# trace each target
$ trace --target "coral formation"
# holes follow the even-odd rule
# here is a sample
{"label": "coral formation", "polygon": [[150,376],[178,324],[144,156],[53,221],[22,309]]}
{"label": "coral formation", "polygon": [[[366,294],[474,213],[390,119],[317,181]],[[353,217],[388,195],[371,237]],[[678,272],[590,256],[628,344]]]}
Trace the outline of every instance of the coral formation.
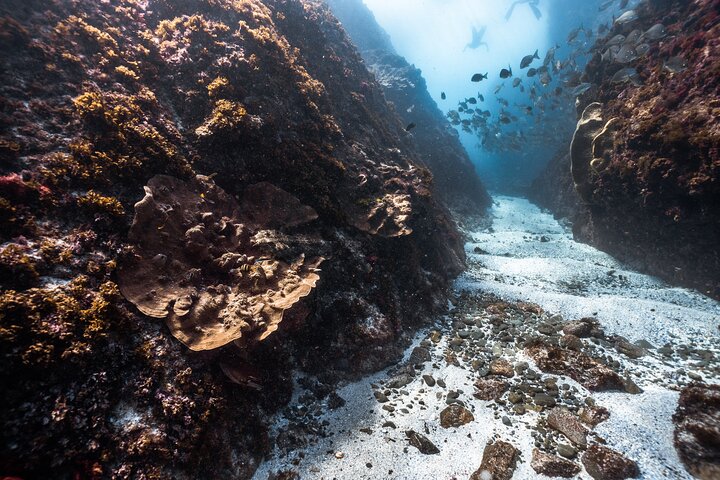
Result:
{"label": "coral formation", "polygon": [[[320,277],[317,268],[324,259],[320,256],[306,262],[302,253],[288,263],[277,256],[289,257],[287,244],[281,250],[268,248],[269,244],[259,241],[262,232],[251,228],[241,214],[241,208],[233,199],[206,177],[197,177],[191,185],[170,176],[155,176],[145,188],[146,195],[135,207],[135,216],[129,235],[133,248],[123,257],[118,275],[122,294],[147,316],[166,319],[171,334],[195,351],[216,349],[232,342],[240,346],[263,340],[278,328],[284,313],[312,291]],[[295,204],[296,214],[283,204],[279,215],[273,213],[272,204],[268,204],[267,217],[275,225],[284,213],[291,225],[298,225],[303,218],[314,218],[294,197],[267,184],[263,187],[247,189],[268,191]],[[254,228],[267,227],[262,222]]]}

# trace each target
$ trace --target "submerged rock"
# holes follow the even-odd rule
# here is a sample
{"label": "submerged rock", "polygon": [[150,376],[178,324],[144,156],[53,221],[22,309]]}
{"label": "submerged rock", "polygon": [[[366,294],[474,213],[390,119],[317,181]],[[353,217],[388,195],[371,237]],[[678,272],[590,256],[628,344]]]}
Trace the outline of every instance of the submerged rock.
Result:
{"label": "submerged rock", "polygon": [[586,388],[592,391],[625,390],[625,382],[616,372],[580,352],[555,347],[540,341],[530,342],[526,347],[526,351],[533,359],[541,370],[545,372],[560,375],[567,375],[580,383]]}
{"label": "submerged rock", "polygon": [[489,478],[495,480],[509,480],[512,478],[520,453],[512,444],[499,440],[487,444],[484,450],[482,461],[480,467],[471,475],[470,480],[485,480]]}
{"label": "submerged rock", "polygon": [[489,378],[485,379],[479,379],[474,385],[476,390],[473,397],[486,401],[497,400],[505,393],[509,387],[508,383],[502,380]]}
{"label": "submerged rock", "polygon": [[692,475],[703,480],[708,480],[720,478],[720,385],[693,384],[682,390],[677,409],[672,419],[675,424],[674,440],[675,447],[683,463]]}
{"label": "submerged rock", "polygon": [[454,404],[445,408],[440,414],[440,423],[443,428],[459,427],[475,420],[472,413],[464,407],[456,404]]}
{"label": "submerged rock", "polygon": [[548,413],[547,421],[548,425],[566,436],[571,441],[580,447],[587,447],[587,430],[580,422],[575,415],[565,408],[555,408]]}
{"label": "submerged rock", "polygon": [[428,438],[423,435],[412,430],[409,430],[405,432],[409,442],[412,446],[416,448],[423,454],[427,455],[431,455],[440,453],[440,451]]}
{"label": "submerged rock", "polygon": [[551,477],[556,477],[569,478],[577,475],[580,471],[580,466],[573,462],[560,457],[541,452],[536,447],[532,453],[531,466],[537,473]]}
{"label": "submerged rock", "polygon": [[596,480],[623,480],[631,478],[636,478],[640,475],[640,471],[636,463],[610,448],[598,445],[593,445],[582,455],[581,460],[586,470],[591,477]]}

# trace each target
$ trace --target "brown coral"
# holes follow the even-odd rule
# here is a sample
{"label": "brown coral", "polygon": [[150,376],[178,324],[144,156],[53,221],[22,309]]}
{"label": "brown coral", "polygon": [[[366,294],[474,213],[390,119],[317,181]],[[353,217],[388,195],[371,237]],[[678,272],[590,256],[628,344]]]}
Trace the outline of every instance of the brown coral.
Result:
{"label": "brown coral", "polygon": [[[130,233],[133,250],[124,260],[119,275],[121,291],[143,313],[154,318],[164,318],[172,334],[192,350],[208,350],[218,348],[234,341],[241,347],[264,339],[277,329],[285,312],[310,293],[320,279],[317,268],[323,259],[319,257],[307,262],[302,253],[290,263],[274,259],[275,254],[257,240],[257,229],[263,226],[260,218],[244,219],[241,207],[207,177],[198,177],[191,183],[167,176],[156,176],[147,184],[145,197],[135,205],[136,214]],[[278,214],[273,214],[273,203],[268,203],[268,216],[273,226],[280,227],[283,220],[294,225],[312,218],[311,208],[302,205],[293,197]],[[251,188],[248,197],[257,201],[259,192],[273,192],[274,196],[290,199],[291,195],[274,187],[262,185]],[[257,213],[257,203],[251,203],[247,210]]]}

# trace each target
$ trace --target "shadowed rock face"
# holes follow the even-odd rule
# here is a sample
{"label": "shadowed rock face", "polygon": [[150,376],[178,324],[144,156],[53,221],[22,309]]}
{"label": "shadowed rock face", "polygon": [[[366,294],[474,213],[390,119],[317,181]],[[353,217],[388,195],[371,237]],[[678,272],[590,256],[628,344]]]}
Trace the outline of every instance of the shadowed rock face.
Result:
{"label": "shadowed rock face", "polygon": [[713,385],[694,384],[685,388],[681,393],[677,410],[673,417],[675,425],[675,446],[681,459],[688,469],[695,477],[706,480],[720,477],[720,387]]}
{"label": "shadowed rock face", "polygon": [[[613,82],[612,77],[625,65],[601,60],[604,39],[599,40],[597,53],[586,68],[585,80],[598,86],[579,97],[579,113],[583,113],[569,157],[561,154],[557,157],[533,186],[531,195],[535,201],[572,220],[576,237],[616,256],[637,268],[662,277],[672,283],[690,286],[717,298],[720,294],[720,247],[715,239],[720,238],[720,190],[717,180],[720,169],[720,105],[717,98],[720,58],[718,48],[717,0],[688,1],[646,1],[638,9],[639,19],[628,25],[615,25],[605,38],[609,39],[618,34],[628,35],[634,28],[644,31],[661,22],[667,30],[667,36],[652,43],[649,52],[631,64],[637,71],[636,82]],[[677,56],[685,66],[684,70],[664,68],[665,61]],[[576,192],[566,188],[571,165]]]}
{"label": "shadowed rock face", "polygon": [[[107,477],[246,478],[267,445],[257,406],[272,410],[283,404],[290,394],[291,357],[307,368],[350,375],[378,368],[399,355],[407,332],[444,308],[448,283],[464,266],[462,242],[446,210],[434,197],[431,175],[375,79],[328,9],[316,0],[49,1],[9,0],[0,3],[0,238],[0,271],[13,274],[0,280],[0,367],[3,437],[0,447],[2,474],[24,478]],[[169,294],[163,302],[145,302],[132,291],[134,276],[125,284],[121,254],[134,248],[159,265],[157,273],[146,268],[144,278],[159,282],[146,294]],[[184,200],[168,195],[146,213],[144,226],[157,228],[152,234],[131,228],[144,187],[163,189],[167,183],[188,191]],[[207,318],[243,319],[230,336],[184,335],[187,318],[190,326],[208,332]],[[187,202],[195,203],[177,216],[171,234],[183,234],[183,247],[162,240],[162,227],[152,222]],[[255,312],[235,296],[254,290],[277,308]],[[171,255],[180,257],[177,274],[189,275],[185,286],[164,283]],[[221,314],[206,317],[209,295],[213,291],[225,299]],[[200,179],[218,198],[189,185]],[[246,226],[233,237],[232,225]],[[228,251],[210,252],[221,243]]]}
{"label": "shadowed rock face", "polygon": [[403,136],[403,141],[419,151],[422,162],[431,170],[437,193],[453,210],[468,214],[480,215],[490,205],[490,199],[460,141],[457,133],[451,126],[428,91],[422,72],[396,53],[387,35],[376,22],[374,17],[361,0],[328,0],[329,5],[359,50],[370,70],[375,76],[382,87],[385,95],[403,121],[403,125],[416,124],[415,129]]}

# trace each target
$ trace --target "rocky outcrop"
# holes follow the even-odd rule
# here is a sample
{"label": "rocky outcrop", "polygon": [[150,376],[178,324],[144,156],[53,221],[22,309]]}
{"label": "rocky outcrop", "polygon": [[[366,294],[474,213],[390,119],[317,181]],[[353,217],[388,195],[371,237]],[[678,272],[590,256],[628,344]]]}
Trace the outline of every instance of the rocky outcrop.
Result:
{"label": "rocky outcrop", "polygon": [[635,462],[627,458],[618,452],[607,447],[599,445],[591,445],[582,456],[581,460],[588,474],[595,480],[624,480],[632,478],[637,478],[640,474],[639,468]]}
{"label": "rocky outcrop", "polygon": [[484,450],[481,465],[471,476],[469,480],[484,480],[488,478],[499,480],[510,480],[514,473],[521,452],[511,444],[501,440],[489,442]]}
{"label": "rocky outcrop", "polygon": [[[586,68],[584,80],[597,86],[579,97],[578,106],[581,119],[568,157],[559,155],[533,186],[533,200],[572,220],[575,237],[608,252],[639,269],[658,275],[672,283],[690,286],[714,297],[720,296],[720,248],[715,240],[720,237],[720,190],[717,179],[720,172],[720,105],[717,99],[720,57],[715,53],[718,49],[717,0],[676,1],[668,0],[650,0],[637,7],[639,19],[626,23],[616,23],[607,35],[596,44],[596,53]],[[617,50],[604,44],[618,35],[639,39],[637,58],[626,65],[612,59]],[[568,188],[569,176],[574,181],[574,192]]]}
{"label": "rocky outcrop", "polygon": [[580,471],[580,467],[573,462],[554,455],[547,454],[535,448],[532,453],[531,466],[536,473],[551,477],[571,478],[577,475]]}
{"label": "rocky outcrop", "polygon": [[446,287],[463,266],[462,242],[446,210],[434,197],[431,175],[376,81],[330,11],[317,0],[50,1],[7,0],[0,7],[0,271],[0,290],[1,474],[26,478],[247,478],[269,445],[258,409],[275,410],[290,397],[290,368],[323,369],[326,380],[379,368],[400,354],[408,332],[446,306]]}
{"label": "rocky outcrop", "polygon": [[678,407],[672,419],[675,424],[675,446],[681,459],[690,473],[701,480],[708,480],[720,477],[720,386],[714,385],[694,384],[683,389],[680,395]]}
{"label": "rocky outcrop", "polygon": [[490,199],[456,133],[429,93],[421,71],[408,63],[404,58],[396,53],[387,35],[377,23],[373,15],[361,0],[327,0],[329,5],[359,49],[366,63],[383,88],[384,94],[406,125],[415,125],[403,140],[414,147],[420,153],[423,163],[433,172],[433,181],[438,193],[455,211],[471,215],[481,215],[490,203]]}

